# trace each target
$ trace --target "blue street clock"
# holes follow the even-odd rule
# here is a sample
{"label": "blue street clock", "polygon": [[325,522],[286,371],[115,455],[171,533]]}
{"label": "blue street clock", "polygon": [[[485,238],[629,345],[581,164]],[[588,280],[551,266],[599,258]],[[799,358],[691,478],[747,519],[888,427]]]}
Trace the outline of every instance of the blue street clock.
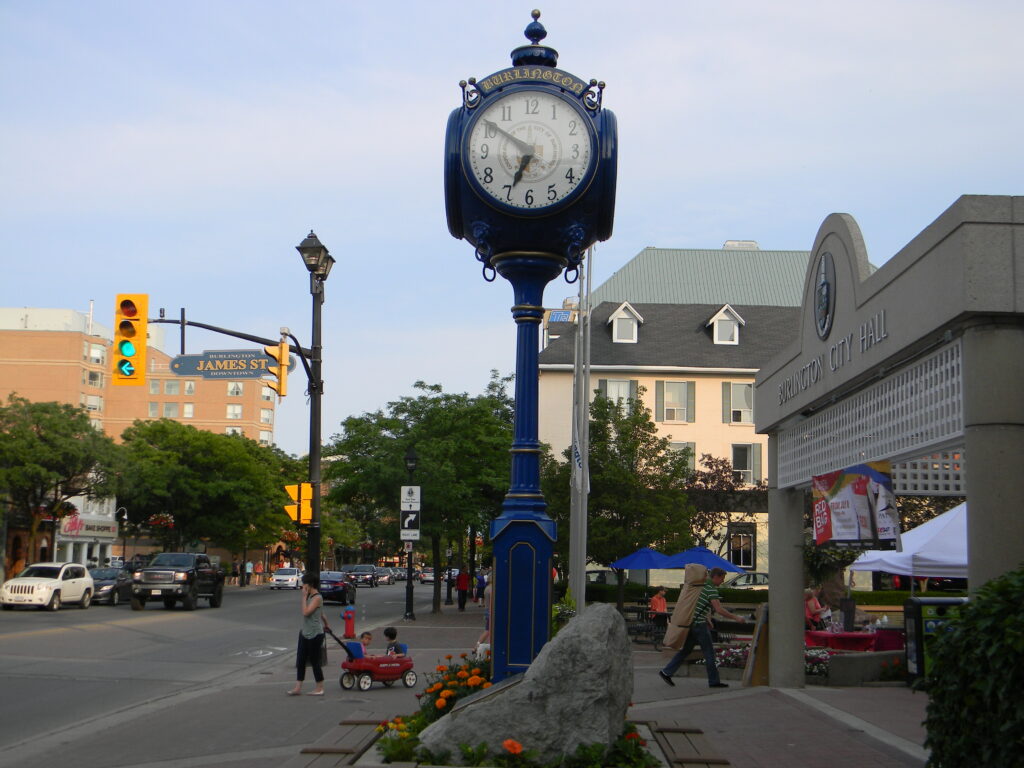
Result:
{"label": "blue street clock", "polygon": [[463,103],[449,118],[446,137],[445,189],[448,226],[453,237],[469,240],[486,269],[493,268],[492,257],[510,251],[541,251],[565,257],[568,266],[574,269],[587,246],[610,237],[613,225],[617,154],[617,134],[614,114],[602,107],[603,83],[583,80],[556,67],[558,55],[554,49],[539,44],[546,34],[536,10],[524,34],[531,42],[512,51],[512,67],[478,80],[462,82]]}
{"label": "blue street clock", "polygon": [[617,144],[615,115],[602,107],[603,83],[586,81],[557,68],[557,52],[539,43],[547,35],[535,10],[525,33],[530,43],[512,51],[512,66],[482,79],[461,82],[462,105],[449,116],[446,138],[445,187],[447,220],[451,234],[472,244],[488,281],[500,273],[513,287],[512,315],[517,327],[515,410],[509,492],[490,528],[494,562],[491,608],[492,678],[497,681],[525,671],[547,641],[551,614],[553,547],[557,533],[539,486],[542,449],[538,436],[538,352],[544,288],[561,273],[574,280],[586,248],[611,236],[615,196]]}

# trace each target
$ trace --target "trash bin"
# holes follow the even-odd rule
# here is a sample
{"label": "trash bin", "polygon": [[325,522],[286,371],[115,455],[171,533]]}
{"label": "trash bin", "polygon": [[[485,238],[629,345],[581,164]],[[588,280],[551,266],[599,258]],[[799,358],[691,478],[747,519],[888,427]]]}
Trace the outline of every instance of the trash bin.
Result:
{"label": "trash bin", "polygon": [[929,647],[936,636],[948,622],[956,618],[962,606],[968,602],[968,598],[936,597],[911,597],[904,603],[906,670],[911,679],[927,674],[930,662]]}

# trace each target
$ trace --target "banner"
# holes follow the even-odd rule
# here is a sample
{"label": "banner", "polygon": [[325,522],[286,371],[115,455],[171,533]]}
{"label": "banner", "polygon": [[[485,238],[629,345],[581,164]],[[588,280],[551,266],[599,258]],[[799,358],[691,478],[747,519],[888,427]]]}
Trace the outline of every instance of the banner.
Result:
{"label": "banner", "polygon": [[892,483],[890,461],[880,461],[862,464],[812,478],[814,536],[816,545],[860,549],[901,549],[899,520]]}

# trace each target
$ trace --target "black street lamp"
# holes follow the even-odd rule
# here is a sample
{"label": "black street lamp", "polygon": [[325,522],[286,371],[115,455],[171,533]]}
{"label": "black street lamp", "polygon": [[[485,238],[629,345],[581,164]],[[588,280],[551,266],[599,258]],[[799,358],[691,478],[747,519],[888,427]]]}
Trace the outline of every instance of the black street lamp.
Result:
{"label": "black street lamp", "polygon": [[308,532],[308,553],[306,571],[318,576],[320,572],[321,504],[320,486],[321,482],[321,401],[323,390],[323,382],[321,376],[322,352],[321,334],[322,330],[321,309],[324,299],[324,284],[335,261],[311,229],[308,236],[296,247],[310,275],[310,291],[313,301],[311,355],[310,359],[311,373],[309,384],[310,406],[309,480],[312,492],[311,507],[312,517]]}
{"label": "black street lamp", "polygon": [[[411,547],[407,554],[407,572],[405,620],[416,621],[413,604],[413,553]],[[414,475],[417,463],[417,456],[413,446],[411,444],[405,452],[404,461],[408,474],[408,480],[410,487],[413,483]]]}

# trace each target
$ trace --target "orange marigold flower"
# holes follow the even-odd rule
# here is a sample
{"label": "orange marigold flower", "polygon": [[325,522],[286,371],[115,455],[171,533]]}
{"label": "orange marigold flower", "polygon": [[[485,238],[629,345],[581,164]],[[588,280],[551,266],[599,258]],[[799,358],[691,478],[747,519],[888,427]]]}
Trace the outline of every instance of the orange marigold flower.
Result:
{"label": "orange marigold flower", "polygon": [[511,754],[518,755],[522,753],[523,749],[522,745],[518,742],[512,739],[508,739],[502,742],[502,746]]}
{"label": "orange marigold flower", "polygon": [[447,700],[444,698],[438,698],[435,702],[435,707],[439,709],[444,709],[447,705]]}
{"label": "orange marigold flower", "polygon": [[464,679],[469,677],[469,673],[465,670],[461,670],[457,673],[457,677],[461,679]]}
{"label": "orange marigold flower", "polygon": [[485,682],[484,684],[483,682],[482,688],[486,689],[492,686],[492,683],[490,682]]}
{"label": "orange marigold flower", "polygon": [[480,686],[484,681],[482,677],[475,675],[469,678],[466,682],[467,686],[472,687]]}
{"label": "orange marigold flower", "polygon": [[446,667],[442,665],[438,665],[436,668],[437,673],[438,672],[444,672],[446,669]]}
{"label": "orange marigold flower", "polygon": [[439,696],[446,699],[456,695],[456,691],[448,689],[441,692]]}
{"label": "orange marigold flower", "polygon": [[461,653],[460,656],[461,659],[466,659],[468,656],[468,654],[466,653]]}
{"label": "orange marigold flower", "polygon": [[481,673],[481,669],[479,668],[475,668],[471,671],[473,675],[480,675]]}
{"label": "orange marigold flower", "polygon": [[450,654],[449,654],[445,656],[446,661],[447,660],[450,660],[454,657]]}

